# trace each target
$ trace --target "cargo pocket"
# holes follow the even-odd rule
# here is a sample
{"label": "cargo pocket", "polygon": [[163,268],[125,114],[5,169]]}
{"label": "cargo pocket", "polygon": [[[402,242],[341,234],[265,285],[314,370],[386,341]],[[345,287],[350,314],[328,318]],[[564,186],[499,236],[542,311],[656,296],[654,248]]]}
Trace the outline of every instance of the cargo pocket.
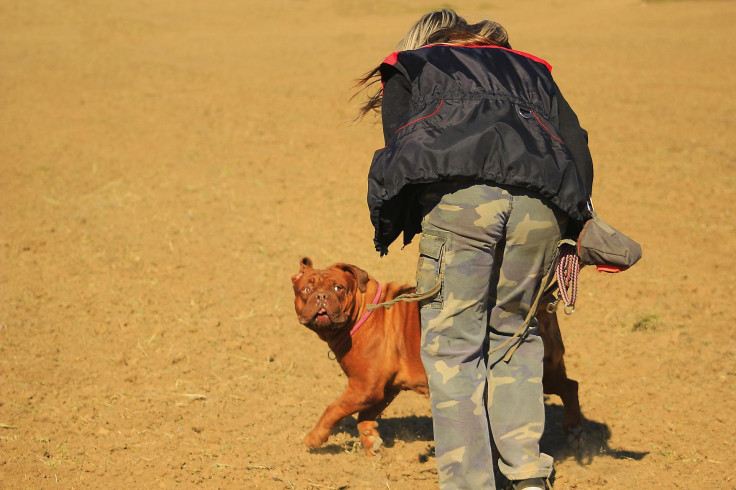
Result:
{"label": "cargo pocket", "polygon": [[422,296],[427,295],[420,301],[420,307],[441,308],[443,303],[444,285],[444,256],[448,238],[447,236],[436,235],[431,232],[426,232],[422,234],[419,245],[419,257],[417,269],[417,295]]}

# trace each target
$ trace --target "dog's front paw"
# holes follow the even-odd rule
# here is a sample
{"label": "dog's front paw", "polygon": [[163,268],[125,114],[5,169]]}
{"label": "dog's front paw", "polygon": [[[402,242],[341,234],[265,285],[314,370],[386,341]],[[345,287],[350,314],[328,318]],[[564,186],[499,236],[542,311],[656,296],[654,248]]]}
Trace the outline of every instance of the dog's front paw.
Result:
{"label": "dog's front paw", "polygon": [[380,458],[382,453],[383,442],[381,438],[377,436],[369,436],[367,439],[370,441],[368,446],[364,448],[366,455],[370,458]]}
{"label": "dog's front paw", "polygon": [[377,422],[372,420],[370,421],[363,421],[358,424],[358,428],[360,433],[361,442],[363,446],[365,453],[369,458],[380,457],[383,444],[383,442],[377,430]]}
{"label": "dog's front paw", "polygon": [[567,440],[570,448],[574,450],[579,450],[583,448],[585,440],[585,434],[583,426],[575,426],[567,428]]}
{"label": "dog's front paw", "polygon": [[313,429],[305,438],[304,441],[308,449],[312,450],[318,448],[324,444],[329,437],[321,434],[317,429]]}

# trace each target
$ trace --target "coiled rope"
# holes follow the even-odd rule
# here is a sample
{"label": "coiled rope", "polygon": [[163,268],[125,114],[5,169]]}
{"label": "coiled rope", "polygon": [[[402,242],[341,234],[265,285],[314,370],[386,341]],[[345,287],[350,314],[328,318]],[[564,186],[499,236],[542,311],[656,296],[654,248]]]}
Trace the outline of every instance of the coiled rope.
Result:
{"label": "coiled rope", "polygon": [[561,246],[556,270],[556,274],[559,290],[559,298],[565,305],[564,312],[570,316],[575,310],[575,303],[577,298],[578,288],[578,279],[580,268],[579,258],[575,247],[570,245]]}

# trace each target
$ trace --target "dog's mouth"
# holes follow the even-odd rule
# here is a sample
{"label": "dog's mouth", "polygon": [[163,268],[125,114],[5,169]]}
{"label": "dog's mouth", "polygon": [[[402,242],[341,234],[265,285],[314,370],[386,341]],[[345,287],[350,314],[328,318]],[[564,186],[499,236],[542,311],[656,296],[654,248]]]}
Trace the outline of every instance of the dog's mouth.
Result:
{"label": "dog's mouth", "polygon": [[337,329],[343,326],[346,320],[340,311],[329,312],[325,307],[320,307],[315,313],[310,316],[302,317],[300,320],[302,324],[313,330],[328,330]]}
{"label": "dog's mouth", "polygon": [[332,324],[333,322],[325,308],[320,308],[316,313],[313,319],[313,323],[321,327],[326,327]]}

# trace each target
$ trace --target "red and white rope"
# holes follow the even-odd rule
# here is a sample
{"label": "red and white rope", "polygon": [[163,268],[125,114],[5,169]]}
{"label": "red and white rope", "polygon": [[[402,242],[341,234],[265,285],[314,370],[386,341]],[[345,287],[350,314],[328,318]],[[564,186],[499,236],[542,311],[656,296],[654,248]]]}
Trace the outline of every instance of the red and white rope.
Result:
{"label": "red and white rope", "polygon": [[[578,290],[578,278],[580,267],[579,259],[574,246],[563,246],[560,250],[560,254],[558,260],[556,273],[559,289],[559,295],[566,307],[565,312],[569,314],[573,313]],[[568,313],[567,308],[572,310]]]}

